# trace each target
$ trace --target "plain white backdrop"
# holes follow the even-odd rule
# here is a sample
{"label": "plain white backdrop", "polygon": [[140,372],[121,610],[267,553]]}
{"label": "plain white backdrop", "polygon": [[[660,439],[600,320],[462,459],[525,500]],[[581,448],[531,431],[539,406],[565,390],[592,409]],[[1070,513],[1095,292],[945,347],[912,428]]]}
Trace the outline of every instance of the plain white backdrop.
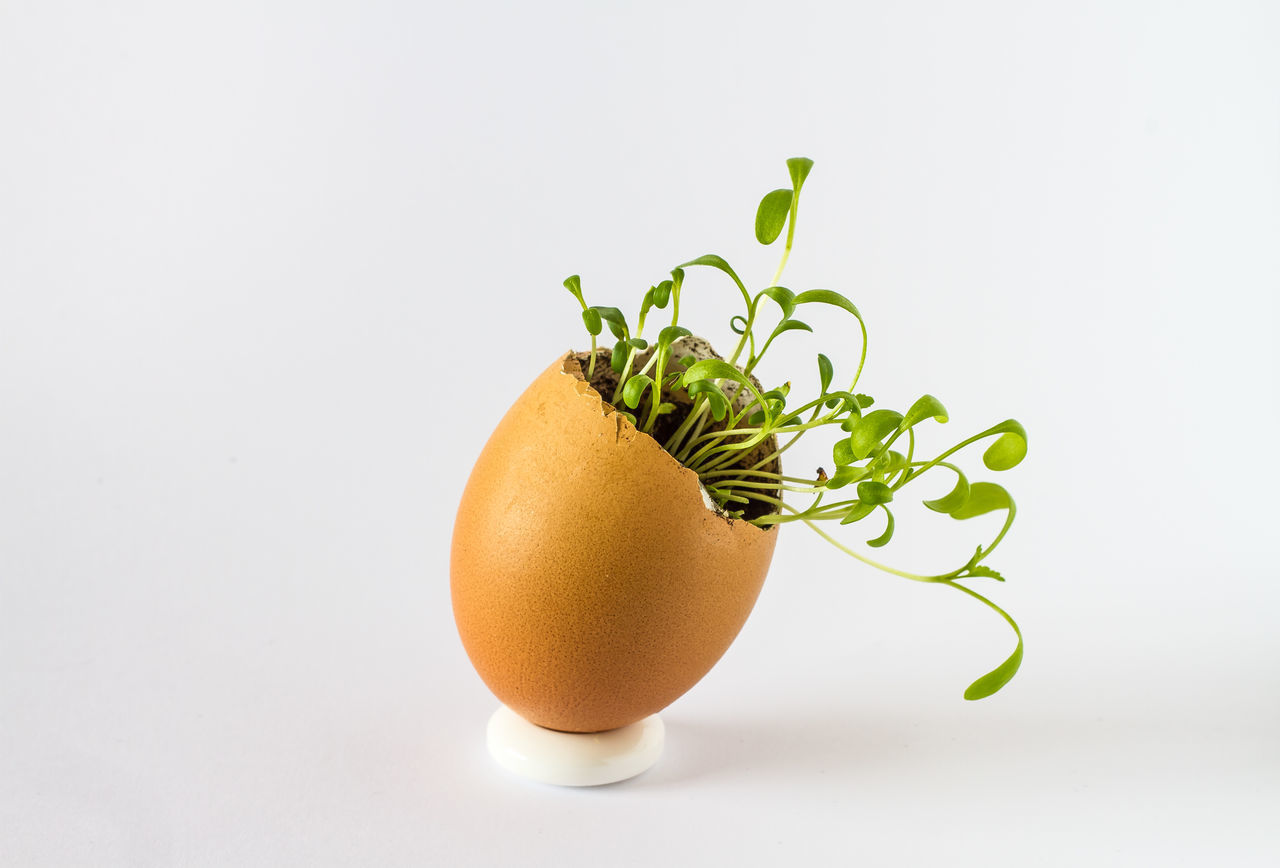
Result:
{"label": "plain white backdrop", "polygon": [[[1269,2],[551,3],[2,3],[0,7],[0,864],[18,866],[757,864],[1274,865],[1280,858],[1280,572],[1275,555],[1280,233],[1280,13]],[[666,712],[668,755],[631,783],[583,792],[534,786],[505,776],[484,754],[483,726],[495,704],[462,654],[448,606],[448,543],[454,508],[472,461],[505,407],[557,354],[584,341],[562,277],[579,272],[591,302],[634,308],[643,289],[680,261],[716,251],[760,286],[776,261],[750,234],[755,205],[794,154],[814,158],[787,284],[839,289],[860,305],[873,334],[864,388],[892,407],[930,391],[948,404],[956,437],[1014,415],[1030,429],[1030,457],[1005,479],[1022,511],[994,563],[1010,580],[991,592],[1020,619],[1028,639],[1023,674],[992,700],[965,704],[961,689],[1011,649],[1003,624],[962,597],[864,570],[801,528],[786,528],[758,609],[720,665]],[[833,320],[772,358],[765,379],[809,378],[816,350],[852,365],[853,334]],[[707,273],[686,291],[689,322],[722,343],[731,292]],[[929,525],[885,550],[898,564],[930,566],[971,543],[940,553]]]}

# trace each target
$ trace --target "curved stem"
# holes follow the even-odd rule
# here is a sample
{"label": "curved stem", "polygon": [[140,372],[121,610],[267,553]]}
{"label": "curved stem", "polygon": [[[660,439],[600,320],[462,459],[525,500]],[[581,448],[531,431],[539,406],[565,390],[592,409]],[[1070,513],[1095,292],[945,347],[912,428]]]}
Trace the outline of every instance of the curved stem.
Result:
{"label": "curved stem", "polygon": [[843,552],[868,565],[888,573],[912,580],[927,583],[938,583],[938,579],[934,577],[924,576],[899,570],[866,557],[836,540],[790,505],[779,499],[762,496],[756,498],[772,503],[797,515],[798,519],[815,531],[818,535]]}
{"label": "curved stem", "polygon": [[867,355],[868,345],[868,335],[865,323],[860,316],[857,317],[861,332],[862,344],[859,363],[849,389],[846,391],[854,392],[864,367]]}
{"label": "curved stem", "polygon": [[1006,519],[1003,526],[991,544],[978,556],[978,560],[985,559],[993,551],[1006,535],[1014,520],[1016,513],[1016,506],[1010,496]]}
{"label": "curved stem", "polygon": [[752,336],[752,331],[760,298],[759,293],[755,298],[748,301],[748,312],[743,331],[732,355],[728,361],[734,366],[748,340],[752,340],[752,355],[754,355],[754,340]]}
{"label": "curved stem", "polygon": [[944,459],[955,453],[961,449],[988,436],[993,436],[999,432],[995,432],[988,430],[973,436],[963,441],[942,453],[930,461],[924,462],[920,468],[912,474],[910,478],[916,478],[932,467],[942,463]]}

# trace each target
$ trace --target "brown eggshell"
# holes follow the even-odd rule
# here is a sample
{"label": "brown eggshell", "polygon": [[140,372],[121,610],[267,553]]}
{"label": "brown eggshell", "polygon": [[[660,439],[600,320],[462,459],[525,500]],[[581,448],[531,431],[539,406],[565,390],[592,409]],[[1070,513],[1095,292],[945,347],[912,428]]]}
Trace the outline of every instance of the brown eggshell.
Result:
{"label": "brown eggshell", "polygon": [[700,680],[734,640],[756,601],[773,553],[777,532],[727,518],[709,509],[695,475],[609,406],[583,378],[578,361],[570,354],[551,365],[510,408],[484,447],[466,486],[457,515],[451,551],[451,590],[456,623],[467,653],[483,680],[501,701],[531,722],[559,731],[592,732],[622,727],[663,709]]}

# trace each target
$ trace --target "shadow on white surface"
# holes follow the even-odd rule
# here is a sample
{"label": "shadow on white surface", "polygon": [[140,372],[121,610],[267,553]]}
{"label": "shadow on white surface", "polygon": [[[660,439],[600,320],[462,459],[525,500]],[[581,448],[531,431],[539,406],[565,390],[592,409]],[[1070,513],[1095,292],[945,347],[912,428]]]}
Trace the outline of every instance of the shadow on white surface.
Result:
{"label": "shadow on white surface", "polygon": [[645,787],[682,786],[690,782],[803,779],[808,787],[825,778],[840,786],[867,780],[943,778],[1036,778],[1040,787],[1076,789],[1110,783],[1154,789],[1195,785],[1211,790],[1216,779],[1276,791],[1280,764],[1259,720],[1247,725],[1225,718],[1218,725],[1201,719],[1172,720],[1160,725],[1149,718],[1025,713],[995,719],[974,717],[958,724],[947,718],[850,712],[809,707],[785,709],[716,722],[669,713],[667,752],[655,769],[622,786]]}

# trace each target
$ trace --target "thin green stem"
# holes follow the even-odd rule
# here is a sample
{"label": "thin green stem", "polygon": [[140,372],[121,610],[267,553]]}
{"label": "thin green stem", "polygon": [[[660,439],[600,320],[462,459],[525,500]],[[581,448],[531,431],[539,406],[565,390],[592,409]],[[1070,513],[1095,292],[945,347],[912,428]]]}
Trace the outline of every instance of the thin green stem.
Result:
{"label": "thin green stem", "polygon": [[932,467],[943,462],[944,459],[964,448],[969,445],[988,436],[993,436],[993,432],[983,432],[967,439],[947,450],[931,460],[926,462],[917,470],[912,474],[911,478],[916,478]]}
{"label": "thin green stem", "polygon": [[959,584],[953,579],[942,581],[941,584],[946,584],[980,601],[1001,615],[1010,625],[1021,638],[1021,634],[1017,624],[1014,620],[1007,612],[983,595],[965,586]]}
{"label": "thin green stem", "polygon": [[681,448],[681,455],[678,456],[682,463],[687,463],[689,449],[691,449],[694,441],[701,436],[706,424],[708,415],[710,412],[709,402],[704,402],[704,404],[697,414],[697,418],[692,427],[691,438],[687,437],[685,442]]}
{"label": "thin green stem", "polygon": [[683,464],[683,450],[685,441],[690,431],[696,424],[696,420],[709,411],[709,401],[702,393],[695,398],[694,403],[684,421],[668,440],[664,448]]}
{"label": "thin green stem", "polygon": [[713,488],[735,489],[740,488],[755,488],[774,491],[781,490],[812,494],[820,490],[819,486],[811,485],[791,485],[766,482],[755,482],[733,479],[719,485],[714,484],[706,486],[709,490]]}
{"label": "thin green stem", "polygon": [[793,482],[803,484],[811,484],[815,480],[805,477],[788,476],[770,472],[748,469],[730,469],[710,471],[700,475],[701,480],[711,477],[733,476],[738,477],[744,475],[766,478],[780,483],[787,482]]}
{"label": "thin green stem", "polygon": [[[812,420],[796,425],[790,425],[763,427],[733,428],[709,432],[692,439],[689,444],[689,449],[700,443],[705,444],[688,459],[693,463],[705,462],[710,454],[722,450],[726,451],[724,457],[730,457],[730,453],[753,447],[770,435],[795,433],[788,446],[806,431],[830,423]],[[718,442],[730,436],[749,436],[750,440],[735,444],[726,444]],[[770,459],[755,464],[752,469],[758,468]],[[780,454],[785,449],[777,449],[770,457]]]}
{"label": "thin green stem", "polygon": [[651,355],[649,361],[642,370],[642,374],[647,373],[656,362],[657,375],[654,383],[650,390],[650,410],[643,430],[647,433],[651,433],[662,401],[663,382],[666,376],[666,359],[668,351],[660,345]]}
{"label": "thin green stem", "polygon": [[979,555],[978,560],[985,559],[995,549],[1005,536],[1010,529],[1016,515],[1016,506],[1010,496],[1006,519],[1000,531],[990,545]]}
{"label": "thin green stem", "polygon": [[788,230],[784,248],[779,264],[770,285],[777,286],[788,261],[793,244],[795,233],[798,210],[798,191],[793,193],[788,219]]}
{"label": "thin green stem", "polygon": [[818,535],[838,549],[866,564],[882,571],[908,579],[925,583],[938,583],[938,578],[919,575],[894,568],[871,559],[844,545],[832,537],[793,507],[779,499],[757,496],[757,499],[772,503],[797,515],[798,519],[815,531]]}
{"label": "thin green stem", "polygon": [[[826,399],[820,398],[803,406],[787,416],[797,416],[806,409],[813,408],[814,412],[809,421],[818,423],[812,427],[820,427],[824,425],[837,423],[840,411],[838,407],[833,413],[819,419],[818,415],[821,411],[821,407]],[[808,428],[802,428],[783,445],[754,464],[751,469],[756,469],[765,465],[779,457],[796,443]]]}
{"label": "thin green stem", "polygon": [[849,389],[846,391],[854,392],[864,367],[867,355],[868,347],[868,335],[865,323],[860,316],[857,318],[860,327],[862,342],[859,363]]}
{"label": "thin green stem", "polygon": [[747,364],[743,369],[743,373],[749,376],[756,365],[761,360],[771,344],[778,334],[776,330],[768,338],[758,354],[753,352]]}

